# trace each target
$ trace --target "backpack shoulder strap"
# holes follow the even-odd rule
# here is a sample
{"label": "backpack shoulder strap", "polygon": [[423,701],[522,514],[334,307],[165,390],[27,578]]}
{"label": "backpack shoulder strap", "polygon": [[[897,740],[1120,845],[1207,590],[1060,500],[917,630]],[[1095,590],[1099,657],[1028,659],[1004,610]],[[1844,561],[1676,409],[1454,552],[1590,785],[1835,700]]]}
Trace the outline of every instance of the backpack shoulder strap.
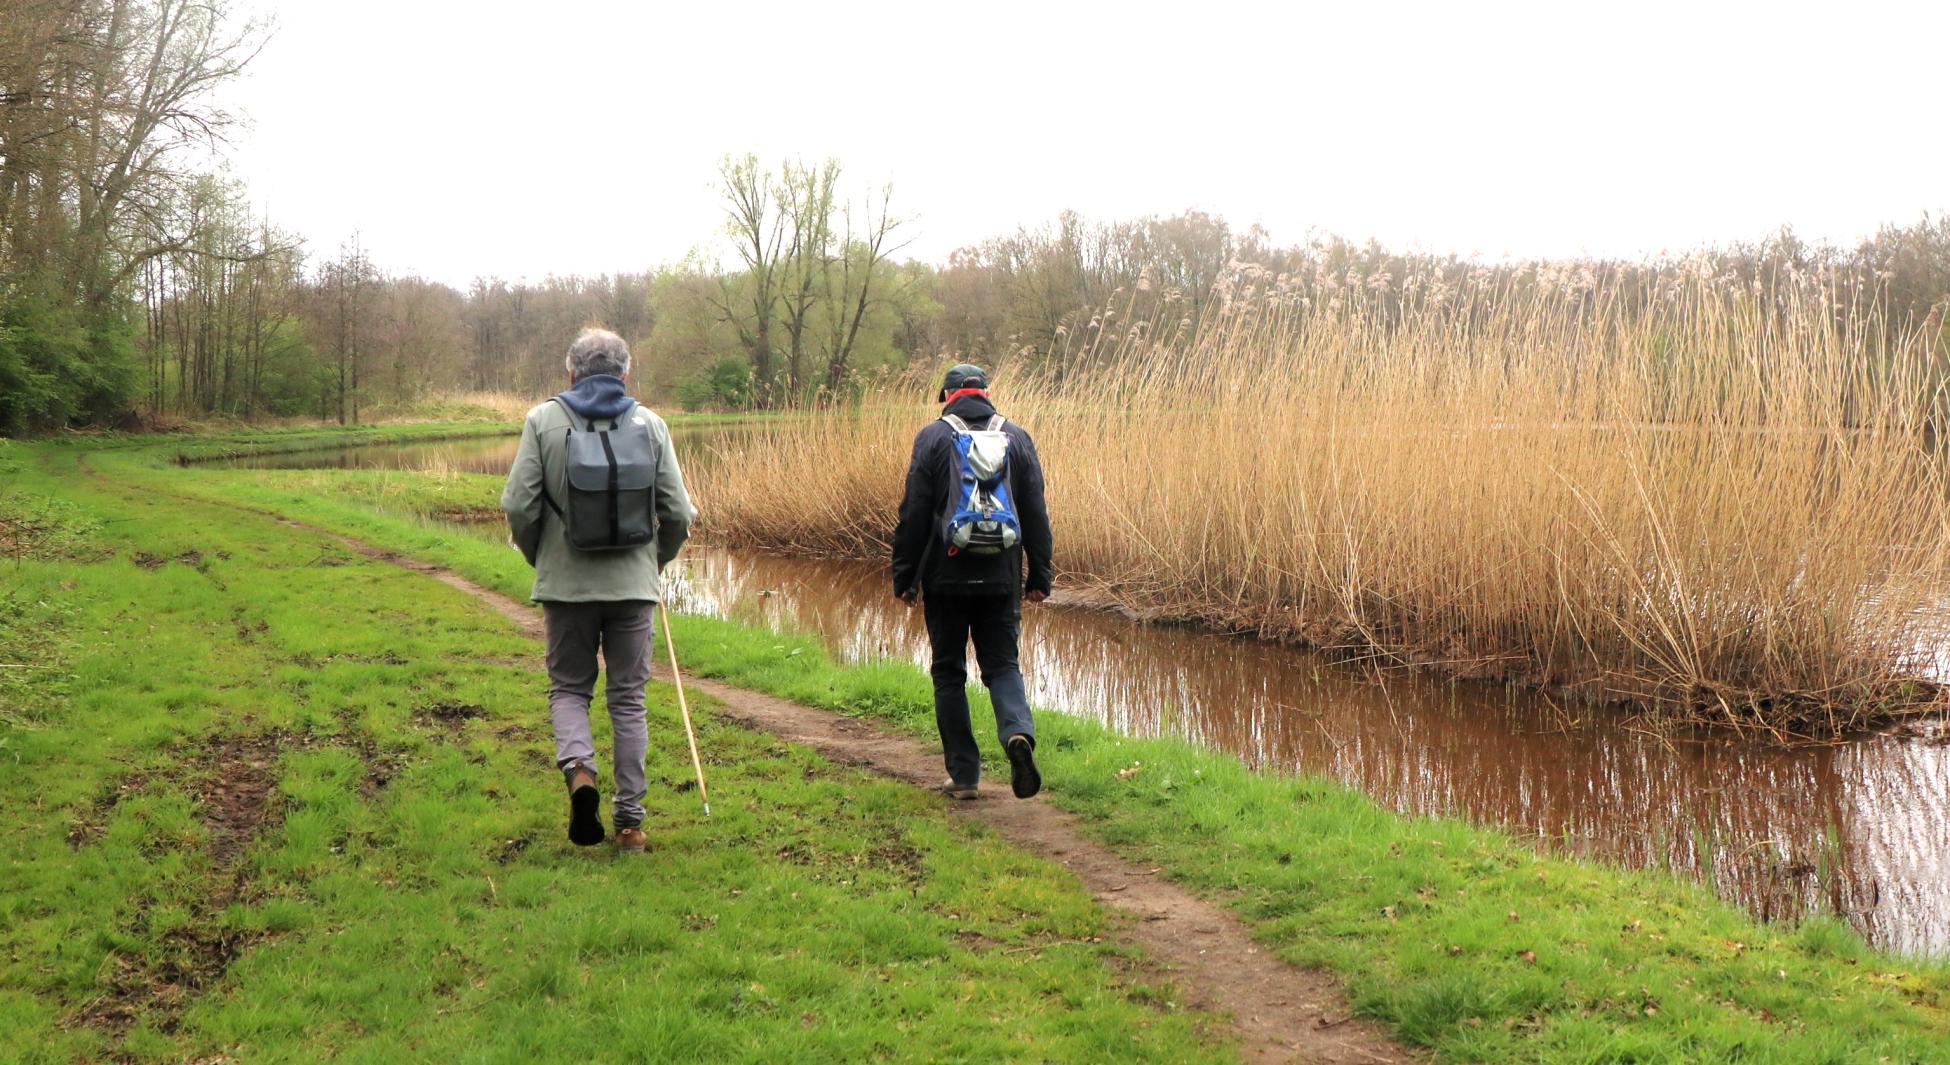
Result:
{"label": "backpack shoulder strap", "polygon": [[[573,410],[558,394],[557,396],[552,397],[552,401],[559,405],[569,419],[572,430],[577,428],[579,423],[579,417]],[[580,419],[580,428],[586,432],[591,430],[592,423],[585,419]]]}
{"label": "backpack shoulder strap", "polygon": [[1002,415],[997,414],[990,419],[986,427],[987,430],[992,432],[1001,431],[1007,421]]}
{"label": "backpack shoulder strap", "polygon": [[967,433],[971,431],[970,427],[963,419],[958,416],[950,414],[943,414],[941,420],[949,424],[957,433]]}

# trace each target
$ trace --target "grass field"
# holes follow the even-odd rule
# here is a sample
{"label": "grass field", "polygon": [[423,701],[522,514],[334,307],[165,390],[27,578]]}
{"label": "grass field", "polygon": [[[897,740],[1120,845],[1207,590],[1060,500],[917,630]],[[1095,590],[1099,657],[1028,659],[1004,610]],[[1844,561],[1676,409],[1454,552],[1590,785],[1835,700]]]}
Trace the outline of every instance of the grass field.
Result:
{"label": "grass field", "polygon": [[1226,1059],[1223,1038],[1104,936],[1106,919],[1060,867],[949,824],[931,798],[701,715],[713,776],[732,782],[701,820],[668,688],[654,687],[649,859],[632,861],[566,846],[533,645],[457,591],[258,518],[81,477],[74,448],[0,450],[7,488],[0,511],[13,546],[0,596],[0,661],[10,665],[0,707],[0,848],[0,1058],[8,1061],[147,1060],[733,1061]]}
{"label": "grass field", "polygon": [[[121,1050],[150,1061],[229,1053],[241,1060],[374,1059],[542,1060],[583,1056],[589,1040],[627,1038],[646,1060],[1226,1060],[1209,1018],[1171,1007],[1172,993],[1101,938],[1105,920],[1060,869],[948,828],[927,799],[703,717],[717,817],[699,821],[666,690],[653,691],[652,857],[638,864],[574,854],[562,841],[532,648],[457,591],[228,505],[280,512],[439,564],[513,596],[527,591],[526,567],[502,544],[415,516],[493,500],[494,477],[376,472],[168,469],[158,442],[109,440],[0,449],[10,539],[0,662],[52,664],[0,680],[0,755],[16,767],[0,780],[9,863],[0,867],[0,1047],[31,1047],[29,1060],[73,1060]],[[1950,968],[1874,954],[1837,923],[1762,927],[1690,882],[1539,856],[1513,839],[1456,822],[1402,819],[1324,780],[1250,774],[1229,757],[1169,741],[1137,741],[1049,714],[1041,730],[1049,800],[1078,811],[1104,840],[1227,902],[1281,954],[1340,973],[1355,1004],[1446,1061],[1950,1061]],[[909,664],[836,667],[813,641],[683,617],[676,632],[689,668],[814,705],[927,729],[929,685]],[[226,765],[261,802],[230,816],[211,769]]]}

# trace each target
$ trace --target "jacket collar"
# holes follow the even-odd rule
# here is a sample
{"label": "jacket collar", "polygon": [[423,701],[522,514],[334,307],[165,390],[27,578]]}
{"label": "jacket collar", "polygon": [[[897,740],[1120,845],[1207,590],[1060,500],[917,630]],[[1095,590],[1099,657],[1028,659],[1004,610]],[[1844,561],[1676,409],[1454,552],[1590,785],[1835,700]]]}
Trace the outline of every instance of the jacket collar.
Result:
{"label": "jacket collar", "polygon": [[999,412],[987,397],[970,395],[958,398],[944,408],[943,415],[953,415],[978,428]]}

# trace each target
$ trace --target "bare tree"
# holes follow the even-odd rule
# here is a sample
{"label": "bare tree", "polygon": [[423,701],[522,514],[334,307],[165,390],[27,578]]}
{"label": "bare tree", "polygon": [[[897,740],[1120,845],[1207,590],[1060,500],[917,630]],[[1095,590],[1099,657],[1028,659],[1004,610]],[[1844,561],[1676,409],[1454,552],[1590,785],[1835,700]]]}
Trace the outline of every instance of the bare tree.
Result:
{"label": "bare tree", "polygon": [[361,392],[360,370],[362,365],[365,301],[371,281],[371,265],[355,236],[348,244],[342,245],[338,257],[322,268],[319,288],[325,304],[323,317],[331,340],[331,354],[335,372],[336,416],[339,424],[358,423]]}
{"label": "bare tree", "polygon": [[890,242],[904,221],[894,216],[891,209],[892,188],[890,184],[880,189],[877,200],[872,194],[864,198],[857,218],[850,204],[844,211],[845,221],[836,270],[830,262],[824,276],[829,335],[825,350],[827,369],[825,387],[830,394],[838,394],[846,383],[852,359],[864,319],[875,304],[878,279],[889,257],[906,245]]}
{"label": "bare tree", "polygon": [[781,258],[785,280],[781,298],[783,328],[787,335],[787,394],[794,402],[804,397],[806,386],[804,363],[809,321],[822,296],[832,264],[834,189],[839,173],[838,161],[830,160],[816,168],[788,163],[782,169],[775,193],[789,225],[789,240]]}
{"label": "bare tree", "polygon": [[772,185],[753,154],[739,159],[725,158],[720,170],[728,216],[727,227],[744,268],[744,292],[735,292],[731,276],[720,276],[719,312],[734,326],[752,365],[757,406],[774,406],[775,374],[772,329],[781,301],[779,278],[787,214],[775,207]]}
{"label": "bare tree", "polygon": [[119,293],[150,259],[186,246],[173,204],[193,179],[198,149],[216,148],[233,118],[214,103],[211,90],[240,73],[261,46],[265,26],[251,21],[234,28],[231,8],[224,0],[28,0],[10,5],[0,45],[0,176],[0,253],[20,269],[54,268],[83,304],[99,307]]}

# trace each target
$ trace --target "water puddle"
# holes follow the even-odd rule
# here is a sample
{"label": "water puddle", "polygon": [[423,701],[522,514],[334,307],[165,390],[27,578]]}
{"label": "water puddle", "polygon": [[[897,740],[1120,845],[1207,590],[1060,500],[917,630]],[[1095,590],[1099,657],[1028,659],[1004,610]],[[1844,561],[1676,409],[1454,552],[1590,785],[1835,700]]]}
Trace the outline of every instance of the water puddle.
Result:
{"label": "water puddle", "polygon": [[[1829,746],[1785,749],[1723,735],[1659,735],[1639,730],[1615,713],[1559,705],[1534,693],[1391,672],[1382,683],[1304,651],[1082,609],[1046,606],[1025,611],[1024,664],[1034,701],[1139,736],[1171,735],[1234,753],[1252,767],[1328,774],[1404,814],[1452,814],[1519,833],[1554,851],[1695,875],[1765,919],[1792,919],[1812,912],[1839,915],[1879,947],[1911,955],[1950,954],[1950,740],[1871,736]],[[671,592],[673,608],[820,636],[842,661],[899,658],[926,664],[926,637],[920,614],[896,603],[881,564],[795,559],[699,546],[688,553]],[[501,438],[235,460],[230,465],[418,469],[504,474],[516,442]],[[687,466],[704,464],[735,426],[679,432]]]}

